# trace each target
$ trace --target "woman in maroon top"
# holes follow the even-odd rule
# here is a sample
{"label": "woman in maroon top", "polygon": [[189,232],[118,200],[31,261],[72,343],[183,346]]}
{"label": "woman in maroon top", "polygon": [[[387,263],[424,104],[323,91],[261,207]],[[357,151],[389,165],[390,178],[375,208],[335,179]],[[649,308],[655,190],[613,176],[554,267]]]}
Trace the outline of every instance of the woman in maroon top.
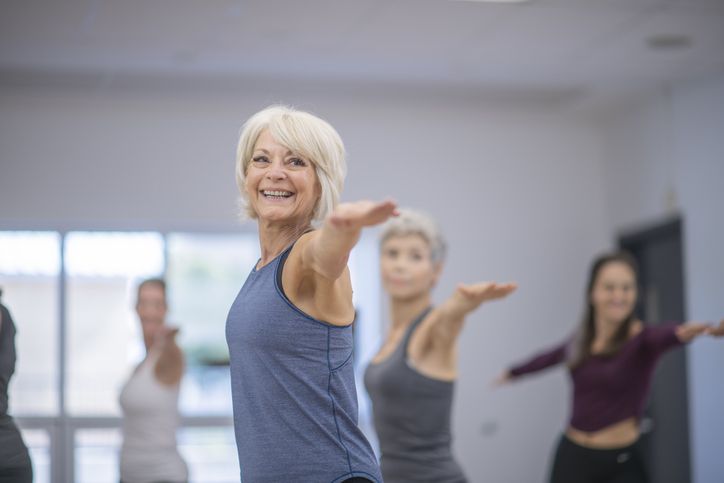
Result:
{"label": "woman in maroon top", "polygon": [[558,445],[550,477],[550,483],[644,483],[648,482],[638,442],[640,434],[639,422],[649,390],[654,370],[660,356],[670,349],[680,346],[703,334],[721,337],[724,333],[724,320],[716,327],[700,323],[672,324],[653,327],[645,325],[633,315],[637,296],[636,265],[632,257],[622,252],[599,257],[592,265],[587,288],[586,314],[576,334],[557,346],[505,371],[496,382],[501,384],[564,362],[568,366],[573,384],[573,402],[570,422]]}

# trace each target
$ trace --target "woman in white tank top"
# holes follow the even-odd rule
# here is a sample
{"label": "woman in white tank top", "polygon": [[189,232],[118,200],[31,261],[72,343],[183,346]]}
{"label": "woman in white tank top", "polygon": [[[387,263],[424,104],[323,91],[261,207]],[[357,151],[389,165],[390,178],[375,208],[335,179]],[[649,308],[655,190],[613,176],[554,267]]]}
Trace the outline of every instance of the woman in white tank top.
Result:
{"label": "woman in white tank top", "polygon": [[178,329],[167,326],[164,322],[167,309],[165,295],[165,282],[159,279],[150,279],[139,284],[136,310],[141,322],[147,354],[123,387],[119,399],[123,414],[123,441],[120,460],[120,478],[123,483],[187,482],[188,478],[187,466],[176,448],[176,431],[179,425],[178,401],[180,381],[183,374],[184,362],[183,354],[174,339]]}

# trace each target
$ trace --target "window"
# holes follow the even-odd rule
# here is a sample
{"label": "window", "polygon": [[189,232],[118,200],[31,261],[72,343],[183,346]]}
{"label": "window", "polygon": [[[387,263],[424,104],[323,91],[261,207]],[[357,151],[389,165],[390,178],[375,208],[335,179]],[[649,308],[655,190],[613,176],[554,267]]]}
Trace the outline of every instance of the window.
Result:
{"label": "window", "polygon": [[58,328],[60,253],[60,236],[55,232],[0,232],[0,287],[3,291],[2,300],[9,309],[13,317],[17,332],[15,341],[17,354],[16,371],[11,381],[10,415],[56,415],[59,409],[58,402]]}
{"label": "window", "polygon": [[75,462],[75,482],[80,483],[94,483],[102,481],[111,482],[119,482],[119,452],[122,441],[122,436],[120,430],[116,428],[101,428],[97,429],[82,429],[75,432],[74,444]]}
{"label": "window", "polygon": [[168,267],[167,276],[169,305],[172,309],[169,320],[180,327],[179,340],[187,359],[187,371],[182,386],[181,407],[183,414],[231,414],[231,400],[228,361],[229,357],[225,337],[225,323],[228,310],[247,276],[259,257],[258,241],[255,235],[209,235],[172,233],[168,237]]}
{"label": "window", "polygon": [[64,258],[66,269],[66,314],[68,325],[67,356],[68,361],[66,402],[69,413],[76,415],[120,415],[117,397],[121,386],[132,369],[145,356],[139,325],[133,308],[135,287],[140,279],[164,274],[164,239],[159,233],[111,233],[70,232],[66,237]]}
{"label": "window", "polygon": [[51,483],[51,439],[47,430],[39,429],[23,429],[21,432],[22,437],[29,451],[33,467],[33,481],[36,483]]}
{"label": "window", "polygon": [[233,429],[230,425],[226,427],[205,427],[183,428],[179,433],[178,444],[179,450],[187,463],[189,470],[190,481],[205,482],[238,482],[240,473],[239,469],[237,452]]}

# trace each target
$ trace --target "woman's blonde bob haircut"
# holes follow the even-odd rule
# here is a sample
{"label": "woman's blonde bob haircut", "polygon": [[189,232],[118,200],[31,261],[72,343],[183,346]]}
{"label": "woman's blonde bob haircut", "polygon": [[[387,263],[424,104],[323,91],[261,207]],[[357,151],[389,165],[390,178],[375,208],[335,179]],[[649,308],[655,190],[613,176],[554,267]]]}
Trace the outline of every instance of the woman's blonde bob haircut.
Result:
{"label": "woman's blonde bob haircut", "polygon": [[434,219],[424,213],[408,209],[401,209],[399,216],[391,218],[383,227],[380,237],[380,248],[390,238],[413,235],[421,236],[429,245],[432,263],[443,263],[446,255],[446,243],[438,226]]}
{"label": "woman's blonde bob haircut", "polygon": [[332,212],[339,202],[346,174],[345,148],[339,135],[329,123],[307,112],[281,105],[272,105],[254,115],[246,121],[242,127],[236,154],[236,181],[240,193],[243,212],[252,219],[256,219],[257,215],[250,206],[244,186],[246,173],[258,138],[263,131],[268,130],[274,139],[297,155],[313,164],[321,189],[320,198],[315,207],[311,218],[311,222],[321,222]]}

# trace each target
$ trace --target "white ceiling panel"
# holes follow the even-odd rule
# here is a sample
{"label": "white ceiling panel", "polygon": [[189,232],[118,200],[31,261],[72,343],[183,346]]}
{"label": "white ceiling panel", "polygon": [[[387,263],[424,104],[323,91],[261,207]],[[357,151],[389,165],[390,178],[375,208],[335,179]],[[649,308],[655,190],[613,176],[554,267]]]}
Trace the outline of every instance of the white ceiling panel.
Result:
{"label": "white ceiling panel", "polygon": [[[724,0],[534,0],[528,3],[510,5],[444,0],[65,0],[4,0],[0,9],[0,80],[12,78],[94,76],[105,79],[127,77],[156,79],[166,76],[169,82],[186,77],[221,80],[263,78],[290,81],[300,80],[448,86],[487,91],[516,90],[574,92],[621,89],[626,90],[648,83],[660,84],[724,71]],[[645,42],[653,35],[685,35],[691,38],[690,48],[654,52]]]}

